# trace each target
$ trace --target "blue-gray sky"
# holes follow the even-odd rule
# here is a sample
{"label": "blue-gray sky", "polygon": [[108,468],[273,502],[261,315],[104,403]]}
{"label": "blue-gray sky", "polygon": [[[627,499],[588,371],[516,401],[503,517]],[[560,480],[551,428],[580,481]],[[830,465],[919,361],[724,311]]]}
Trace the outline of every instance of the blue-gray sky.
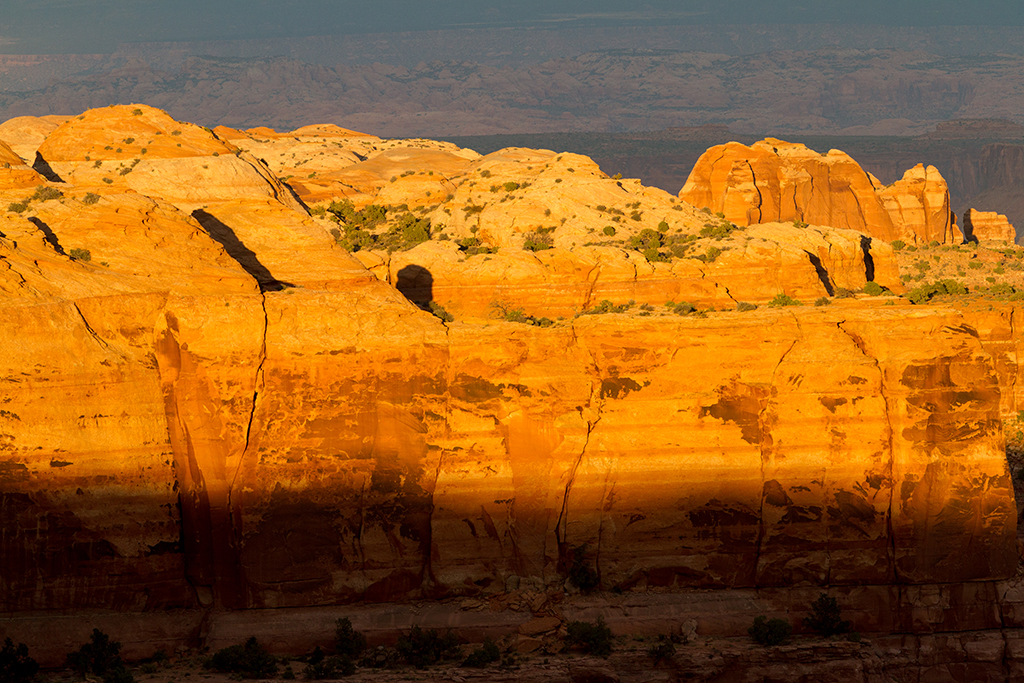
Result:
{"label": "blue-gray sky", "polygon": [[562,27],[687,24],[882,24],[899,26],[971,25],[1024,26],[1024,3],[1020,0],[650,0],[636,4],[617,0],[177,0],[0,0],[0,53],[111,53],[121,42],[272,38],[482,27]]}

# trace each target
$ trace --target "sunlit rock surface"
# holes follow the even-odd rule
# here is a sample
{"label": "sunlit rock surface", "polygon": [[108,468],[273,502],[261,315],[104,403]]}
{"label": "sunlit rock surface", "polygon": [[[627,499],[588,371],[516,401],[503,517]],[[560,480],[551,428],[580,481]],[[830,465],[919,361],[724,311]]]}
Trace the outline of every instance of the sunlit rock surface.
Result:
{"label": "sunlit rock surface", "polygon": [[[1013,309],[985,313],[868,299],[835,299],[831,306],[719,310],[702,317],[665,313],[664,300],[693,299],[725,308],[787,292],[810,300],[874,281],[899,287],[891,248],[851,229],[760,225],[701,243],[723,249],[716,258],[653,261],[623,244],[584,244],[600,195],[644,214],[615,222],[628,237],[665,221],[671,234],[699,234],[708,215],[656,191],[605,176],[584,158],[523,149],[482,158],[453,152],[481,184],[464,182],[430,214],[454,238],[489,232],[499,252],[466,257],[451,239],[358,259],[337,244],[325,219],[310,217],[269,165],[205,130],[174,121],[158,110],[129,106],[87,112],[58,127],[39,147],[41,160],[61,181],[39,181],[63,194],[32,199],[25,210],[0,212],[0,513],[1,610],[23,614],[45,610],[287,607],[498,594],[511,585],[559,588],[574,561],[593,566],[604,589],[946,584],[1004,579],[1017,569],[1016,514],[1000,419],[1018,409]],[[537,219],[567,218],[548,251],[522,251],[514,206],[535,200]],[[565,319],[543,327],[485,318],[494,301]],[[602,299],[657,303],[625,313],[574,316]],[[464,191],[471,204],[490,194],[495,207],[440,223]],[[409,301],[449,305],[457,317],[447,324]],[[106,184],[108,165],[124,168],[143,143],[146,159]],[[491,186],[522,170],[530,186],[492,192]],[[27,194],[14,179],[0,187],[4,199]]]}

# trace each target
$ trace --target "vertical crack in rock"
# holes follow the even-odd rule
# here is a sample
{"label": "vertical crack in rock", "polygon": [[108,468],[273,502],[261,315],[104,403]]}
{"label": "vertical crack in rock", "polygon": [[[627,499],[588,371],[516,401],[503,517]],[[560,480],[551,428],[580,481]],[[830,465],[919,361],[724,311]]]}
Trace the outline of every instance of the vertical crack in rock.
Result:
{"label": "vertical crack in rock", "polygon": [[893,578],[894,583],[899,583],[894,529],[893,524],[893,510],[896,485],[895,478],[895,472],[894,429],[892,423],[890,400],[886,392],[886,386],[885,375],[877,358],[868,353],[865,343],[860,337],[843,327],[845,320],[836,321],[837,329],[848,336],[861,353],[873,363],[879,374],[879,390],[883,403],[886,426],[887,431],[889,495],[886,518],[886,532],[888,536],[889,553],[892,564]]}
{"label": "vertical crack in rock", "polygon": [[760,504],[758,516],[758,534],[755,546],[755,555],[753,567],[753,583],[756,587],[757,582],[761,556],[766,535],[764,513],[765,497],[764,492],[766,481],[766,459],[770,454],[771,446],[765,446],[771,440],[767,418],[767,414],[771,405],[773,391],[776,384],[776,376],[786,357],[790,354],[802,337],[799,321],[795,315],[791,314],[796,322],[798,330],[797,338],[793,340],[789,347],[780,357],[772,373],[768,393],[764,405],[758,415],[758,424],[760,435],[758,446],[760,458],[760,469],[761,487]]}
{"label": "vertical crack in rock", "polygon": [[245,443],[228,490],[228,503],[232,504],[231,497],[237,484],[237,480],[249,453],[252,442],[252,431],[263,382],[264,365],[267,354],[267,335],[269,322],[266,307],[266,294],[261,290],[260,294],[261,306],[263,313],[263,327],[261,345],[258,361],[254,376],[254,388],[252,401],[245,434]]}
{"label": "vertical crack in rock", "polygon": [[[569,552],[567,534],[569,511],[569,499],[578,468],[586,455],[592,433],[601,419],[601,414],[604,402],[600,394],[600,381],[601,371],[592,353],[587,350],[591,360],[591,372],[598,381],[592,383],[588,407],[593,407],[596,415],[592,423],[584,414],[583,407],[579,409],[580,415],[587,425],[587,430],[582,447],[569,472],[567,481],[564,489],[562,502],[554,530],[557,546],[559,567],[567,571],[569,566],[568,559]],[[578,346],[578,338],[574,322],[570,327],[572,334],[572,346]],[[598,540],[597,557],[600,558],[600,536]],[[600,578],[600,569],[598,573]]]}

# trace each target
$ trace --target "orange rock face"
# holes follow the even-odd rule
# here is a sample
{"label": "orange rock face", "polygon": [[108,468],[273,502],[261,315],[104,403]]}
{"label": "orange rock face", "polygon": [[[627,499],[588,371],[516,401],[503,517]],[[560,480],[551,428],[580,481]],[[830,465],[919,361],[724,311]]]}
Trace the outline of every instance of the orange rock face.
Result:
{"label": "orange rock face", "polygon": [[[1004,311],[981,319],[949,307],[838,300],[832,304],[681,317],[653,308],[575,317],[569,314],[601,298],[705,298],[725,305],[787,291],[807,298],[898,276],[887,245],[846,229],[767,224],[704,239],[721,246],[717,257],[652,262],[624,245],[585,245],[583,186],[637,210],[637,219],[592,207],[631,235],[656,219],[682,234],[701,229],[699,212],[647,189],[604,177],[574,156],[516,149],[471,168],[454,194],[475,201],[486,193],[494,207],[445,224],[454,237],[489,232],[499,252],[466,257],[451,238],[385,256],[363,254],[383,280],[338,245],[323,224],[284,196],[268,166],[207,132],[132,106],[88,113],[61,126],[40,146],[40,155],[63,180],[61,197],[34,201],[23,211],[0,212],[0,525],[0,611],[24,613],[48,610],[287,607],[499,593],[509,584],[558,589],[574,562],[593,566],[604,589],[949,583],[1007,578],[1017,569],[1016,515],[1000,417],[1019,406],[1003,388],[1016,376],[1016,332]],[[551,214],[567,228],[552,250],[512,249],[523,232],[503,223],[521,190],[532,221],[538,200],[558,198],[557,184],[568,189]],[[152,178],[96,184],[91,165],[113,163],[130,132],[154,140]],[[544,327],[481,318],[494,297],[566,318]],[[510,158],[529,159],[531,186],[491,192],[492,177],[511,172]],[[430,299],[466,308],[447,324],[409,302],[430,286]],[[227,191],[223,177],[203,186],[201,167],[226,159],[240,186]]]}
{"label": "orange rock face", "polygon": [[1007,217],[996,212],[982,212],[972,208],[967,210],[964,216],[964,227],[967,238],[979,241],[993,241],[1004,242],[1011,245],[1016,243],[1016,234],[1014,226],[1008,221]]}
{"label": "orange rock face", "polygon": [[945,244],[958,241],[960,237],[950,210],[948,187],[936,168],[920,165],[907,171],[903,178],[889,186],[884,186],[842,151],[832,150],[822,155],[802,145],[769,138],[749,146],[733,142],[711,148],[698,161],[678,196],[696,206],[723,212],[727,219],[741,225],[778,221],[796,221],[856,230],[889,242],[899,239],[909,243],[938,241]]}

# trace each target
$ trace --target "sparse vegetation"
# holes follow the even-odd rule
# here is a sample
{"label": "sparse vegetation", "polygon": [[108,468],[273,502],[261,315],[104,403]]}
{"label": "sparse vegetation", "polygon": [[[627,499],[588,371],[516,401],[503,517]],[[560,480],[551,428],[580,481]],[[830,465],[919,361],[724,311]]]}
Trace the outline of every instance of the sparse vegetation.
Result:
{"label": "sparse vegetation", "polygon": [[37,662],[29,656],[27,647],[23,642],[15,646],[11,638],[6,638],[3,647],[0,651],[0,683],[28,683],[34,679],[39,669]]}
{"label": "sparse vegetation", "polygon": [[98,203],[100,199],[100,195],[90,192],[89,192],[82,198],[82,202],[87,205],[92,205]]}
{"label": "sparse vegetation", "polygon": [[271,655],[260,645],[255,637],[249,637],[244,645],[230,646],[218,651],[204,663],[204,667],[224,673],[236,673],[245,678],[255,679],[268,678],[277,674],[277,663],[275,658]]}
{"label": "sparse vegetation", "polygon": [[458,637],[449,630],[442,634],[434,629],[424,630],[415,625],[408,634],[400,637],[396,644],[396,649],[399,655],[408,663],[420,669],[442,661],[458,659],[461,653]]}
{"label": "sparse vegetation", "polygon": [[489,663],[500,660],[501,656],[500,650],[491,638],[486,638],[483,644],[472,652],[462,663],[462,667],[481,668],[486,667]]}
{"label": "sparse vegetation", "polygon": [[792,627],[787,621],[776,618],[769,620],[764,616],[757,616],[751,627],[748,628],[748,634],[758,643],[765,646],[774,646],[782,644],[788,639],[792,632]]}
{"label": "sparse vegetation", "polygon": [[527,324],[540,327],[550,327],[555,322],[546,317],[538,318],[527,314],[520,308],[512,308],[501,302],[492,302],[490,306],[498,318],[508,322]]}
{"label": "sparse vegetation", "polygon": [[868,281],[865,285],[862,291],[869,296],[878,296],[889,295],[892,293],[886,288],[873,281]]}
{"label": "sparse vegetation", "polygon": [[523,249],[536,252],[553,248],[554,245],[553,234],[555,227],[539,228],[527,234],[524,240]]}
{"label": "sparse vegetation", "polygon": [[604,657],[610,656],[612,649],[612,634],[610,629],[605,623],[603,617],[599,617],[595,623],[591,623],[580,621],[571,621],[566,624],[567,634],[564,640],[568,646],[581,648],[584,653]]}
{"label": "sparse vegetation", "polygon": [[80,677],[84,679],[89,675],[98,676],[106,683],[132,683],[134,679],[130,672],[126,669],[120,657],[121,642],[111,641],[107,634],[94,628],[89,642],[81,646],[79,650],[69,653],[66,658],[66,664]]}
{"label": "sparse vegetation", "polygon": [[88,249],[80,248],[72,248],[68,253],[70,257],[74,260],[82,261],[87,262],[91,260],[91,253]]}
{"label": "sparse vegetation", "polygon": [[[371,204],[357,211],[349,200],[332,202],[324,211],[331,219],[342,225],[343,233],[335,238],[342,247],[353,252],[363,249],[374,248],[390,252],[406,250],[430,239],[430,224],[428,220],[418,218],[409,211],[406,205],[395,207]],[[379,229],[387,225],[385,231]]]}
{"label": "sparse vegetation", "polygon": [[961,283],[952,279],[947,279],[919,286],[908,292],[906,296],[909,301],[914,305],[925,303],[936,296],[943,295],[963,295],[968,293],[968,289]]}
{"label": "sparse vegetation", "polygon": [[625,304],[617,305],[613,304],[610,300],[603,300],[595,306],[580,313],[580,315],[593,315],[609,313],[623,313],[627,311],[634,305],[635,301],[630,301]]}
{"label": "sparse vegetation", "polygon": [[831,304],[831,300],[827,297],[820,297],[815,300],[814,304],[816,307],[827,306]]}
{"label": "sparse vegetation", "polygon": [[772,300],[768,302],[768,306],[773,307],[778,307],[797,306],[801,305],[801,302],[783,293],[779,293]]}
{"label": "sparse vegetation", "polygon": [[671,660],[675,654],[675,645],[671,638],[661,635],[656,643],[651,646],[647,649],[647,654],[652,660],[655,666],[663,660]]}
{"label": "sparse vegetation", "polygon": [[448,312],[441,305],[434,301],[430,301],[428,305],[431,313],[436,317],[446,323],[454,321],[454,317]]}
{"label": "sparse vegetation", "polygon": [[741,312],[745,312],[752,311],[757,309],[757,305],[747,302],[738,302],[736,306],[736,311]]}
{"label": "sparse vegetation", "polygon": [[841,611],[836,599],[824,593],[820,593],[818,598],[811,605],[812,612],[808,617],[804,618],[803,623],[805,627],[824,637],[847,633],[850,628],[850,622],[841,619]]}

